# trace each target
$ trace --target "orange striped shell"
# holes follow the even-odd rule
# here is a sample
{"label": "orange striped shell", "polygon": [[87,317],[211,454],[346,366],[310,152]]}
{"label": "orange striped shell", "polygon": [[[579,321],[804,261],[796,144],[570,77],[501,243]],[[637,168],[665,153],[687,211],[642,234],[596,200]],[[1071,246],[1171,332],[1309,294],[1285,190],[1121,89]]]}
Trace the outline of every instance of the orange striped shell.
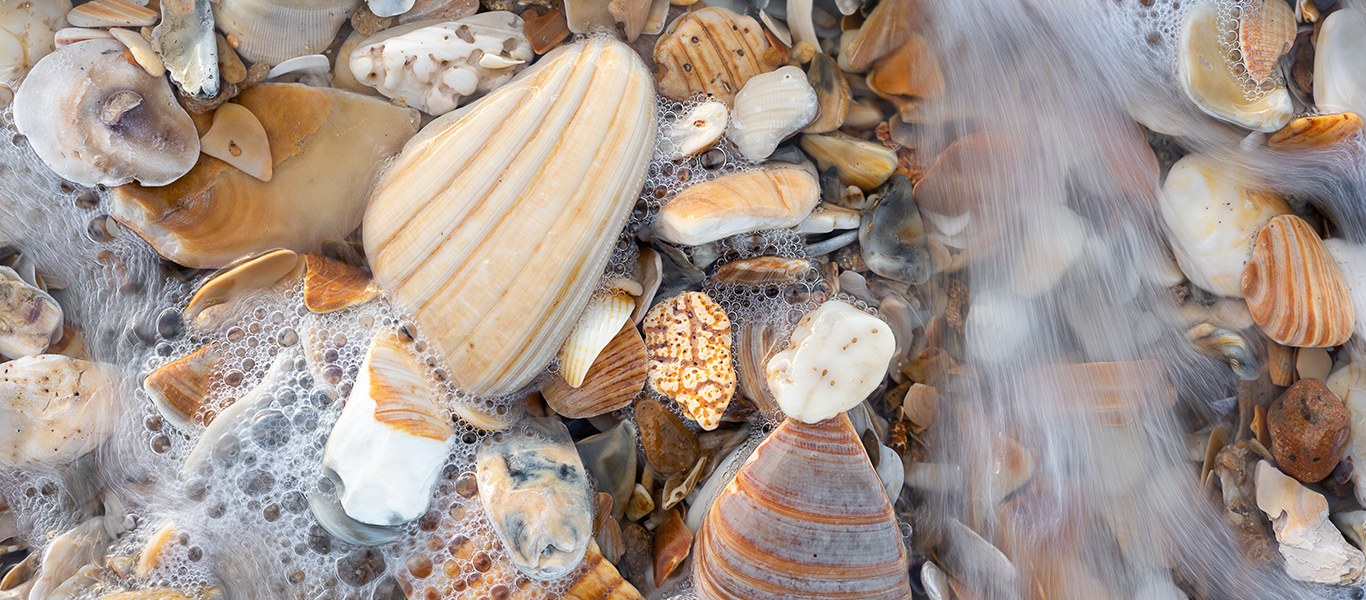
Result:
{"label": "orange striped shell", "polygon": [[788,418],[759,447],[715,501],[697,535],[692,572],[699,597],[704,600],[855,599],[903,599],[911,597],[907,567],[907,555],[890,501],[847,416],[842,415],[812,425]]}
{"label": "orange striped shell", "polygon": [[1253,81],[1260,84],[1273,76],[1278,59],[1291,49],[1296,36],[1296,23],[1294,15],[1287,4],[1280,0],[1251,0],[1246,2],[1239,17],[1238,30],[1239,46],[1244,65]]}
{"label": "orange striped shell", "polygon": [[1342,344],[1351,336],[1354,318],[1352,303],[1345,280],[1317,234],[1299,216],[1283,215],[1271,220],[1258,234],[1250,259],[1243,273],[1241,287],[1254,321],[1273,340],[1283,345],[1298,347],[1330,347]]}

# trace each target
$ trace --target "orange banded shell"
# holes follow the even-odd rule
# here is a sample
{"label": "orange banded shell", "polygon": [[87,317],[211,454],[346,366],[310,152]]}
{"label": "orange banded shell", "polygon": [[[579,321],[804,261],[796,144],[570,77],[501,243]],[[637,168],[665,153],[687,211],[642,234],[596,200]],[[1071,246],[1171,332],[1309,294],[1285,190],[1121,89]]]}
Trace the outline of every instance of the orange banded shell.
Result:
{"label": "orange banded shell", "polygon": [[1243,273],[1241,287],[1254,321],[1273,340],[1286,346],[1303,347],[1329,347],[1343,344],[1351,335],[1355,316],[1345,280],[1317,234],[1299,216],[1283,215],[1271,220],[1258,234],[1250,259]]}
{"label": "orange banded shell", "polygon": [[1301,117],[1292,120],[1268,139],[1268,145],[1273,148],[1290,149],[1321,148],[1331,146],[1358,133],[1361,129],[1363,124],[1361,117],[1353,113],[1348,112],[1339,114],[1317,115]]}
{"label": "orange banded shell", "polygon": [[555,374],[542,386],[541,391],[547,404],[559,414],[568,418],[585,418],[612,412],[630,405],[644,388],[646,377],[647,352],[641,334],[631,323],[627,323],[598,355],[588,370],[581,385],[577,388],[571,387],[561,374]]}
{"label": "orange banded shell", "polygon": [[306,270],[304,278],[303,293],[305,304],[309,310],[315,313],[327,313],[363,303],[375,297],[378,293],[369,274],[362,269],[327,257],[317,253],[309,253],[304,256]]}
{"label": "orange banded shell", "polygon": [[1280,0],[1249,0],[1243,7],[1239,17],[1238,28],[1239,49],[1249,76],[1258,84],[1272,78],[1278,60],[1292,48],[1295,39],[1297,26],[1294,15],[1287,3]]}
{"label": "orange banded shell", "polygon": [[788,418],[764,441],[718,497],[697,534],[692,571],[699,597],[704,600],[854,599],[903,599],[911,597],[907,567],[907,555],[890,501],[847,416],[842,415],[812,425]]}

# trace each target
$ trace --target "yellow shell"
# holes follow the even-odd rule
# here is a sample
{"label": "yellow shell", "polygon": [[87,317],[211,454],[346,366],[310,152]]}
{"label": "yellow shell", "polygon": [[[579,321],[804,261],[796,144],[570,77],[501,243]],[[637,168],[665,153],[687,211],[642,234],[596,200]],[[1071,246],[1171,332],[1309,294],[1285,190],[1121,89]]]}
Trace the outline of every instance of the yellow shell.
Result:
{"label": "yellow shell", "polygon": [[647,314],[644,322],[645,340],[649,358],[647,376],[652,386],[684,407],[691,418],[708,431],[716,428],[734,392],[736,381],[731,359],[731,323],[724,310],[703,292],[689,292],[659,304]]}
{"label": "yellow shell", "polygon": [[646,349],[640,332],[628,322],[597,356],[578,387],[573,387],[559,375],[552,376],[541,388],[546,403],[560,415],[570,418],[585,418],[607,413],[623,408],[631,404],[643,389],[646,379]]}
{"label": "yellow shell", "polygon": [[1286,346],[1303,347],[1330,347],[1345,343],[1352,333],[1354,313],[1347,285],[1336,263],[1327,251],[1318,235],[1299,216],[1283,215],[1271,220],[1260,232],[1242,277],[1242,289],[1254,321],[1271,339]]}
{"label": "yellow shell", "polygon": [[1279,0],[1250,0],[1243,5],[1238,24],[1239,46],[1244,65],[1253,81],[1259,84],[1273,77],[1277,61],[1290,50],[1295,40],[1297,25],[1294,15],[1287,3]]}
{"label": "yellow shell", "polygon": [[1268,145],[1273,148],[1290,149],[1321,148],[1331,146],[1355,135],[1361,130],[1363,123],[1362,118],[1352,112],[1335,114],[1307,116],[1294,119],[1268,139]]}
{"label": "yellow shell", "polygon": [[756,20],[721,7],[710,7],[684,14],[668,25],[656,44],[653,55],[658,68],[658,87],[661,95],[676,100],[685,100],[697,93],[708,93],[729,106],[736,94],[752,76],[778,69],[782,62],[763,36],[762,28]]}
{"label": "yellow shell", "polygon": [[853,137],[839,132],[818,135],[806,134],[801,136],[800,145],[816,162],[822,172],[832,167],[836,168],[841,182],[858,187],[866,192],[878,187],[892,175],[898,164],[896,152],[878,143]]}

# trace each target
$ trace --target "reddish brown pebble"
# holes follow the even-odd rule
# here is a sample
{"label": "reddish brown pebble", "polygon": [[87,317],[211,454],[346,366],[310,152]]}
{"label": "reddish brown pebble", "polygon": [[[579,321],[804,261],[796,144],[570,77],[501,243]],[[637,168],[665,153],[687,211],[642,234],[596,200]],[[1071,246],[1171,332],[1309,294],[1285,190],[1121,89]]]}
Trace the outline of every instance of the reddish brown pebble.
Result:
{"label": "reddish brown pebble", "polygon": [[1339,462],[1349,440],[1350,430],[1350,415],[1341,400],[1319,379],[1301,379],[1284,392],[1271,406],[1268,416],[1268,426],[1272,444],[1272,452],[1281,470],[1302,482],[1311,483],[1320,481],[1329,475]]}
{"label": "reddish brown pebble", "polygon": [[636,422],[647,461],[656,473],[666,476],[677,473],[692,466],[696,461],[698,453],[698,443],[695,435],[683,424],[682,420],[667,409],[658,401],[647,396],[637,400],[635,407],[635,416]]}

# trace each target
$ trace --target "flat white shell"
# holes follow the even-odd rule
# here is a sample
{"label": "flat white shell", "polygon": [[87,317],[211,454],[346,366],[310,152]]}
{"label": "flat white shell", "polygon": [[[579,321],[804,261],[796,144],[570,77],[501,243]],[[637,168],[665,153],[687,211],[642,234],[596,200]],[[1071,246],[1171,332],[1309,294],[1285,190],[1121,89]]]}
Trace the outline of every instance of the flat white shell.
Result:
{"label": "flat white shell", "polygon": [[757,75],[749,79],[735,97],[728,135],[747,160],[758,161],[768,157],[782,140],[799,131],[816,117],[819,109],[818,98],[805,73],[793,66],[785,66],[774,71]]}

